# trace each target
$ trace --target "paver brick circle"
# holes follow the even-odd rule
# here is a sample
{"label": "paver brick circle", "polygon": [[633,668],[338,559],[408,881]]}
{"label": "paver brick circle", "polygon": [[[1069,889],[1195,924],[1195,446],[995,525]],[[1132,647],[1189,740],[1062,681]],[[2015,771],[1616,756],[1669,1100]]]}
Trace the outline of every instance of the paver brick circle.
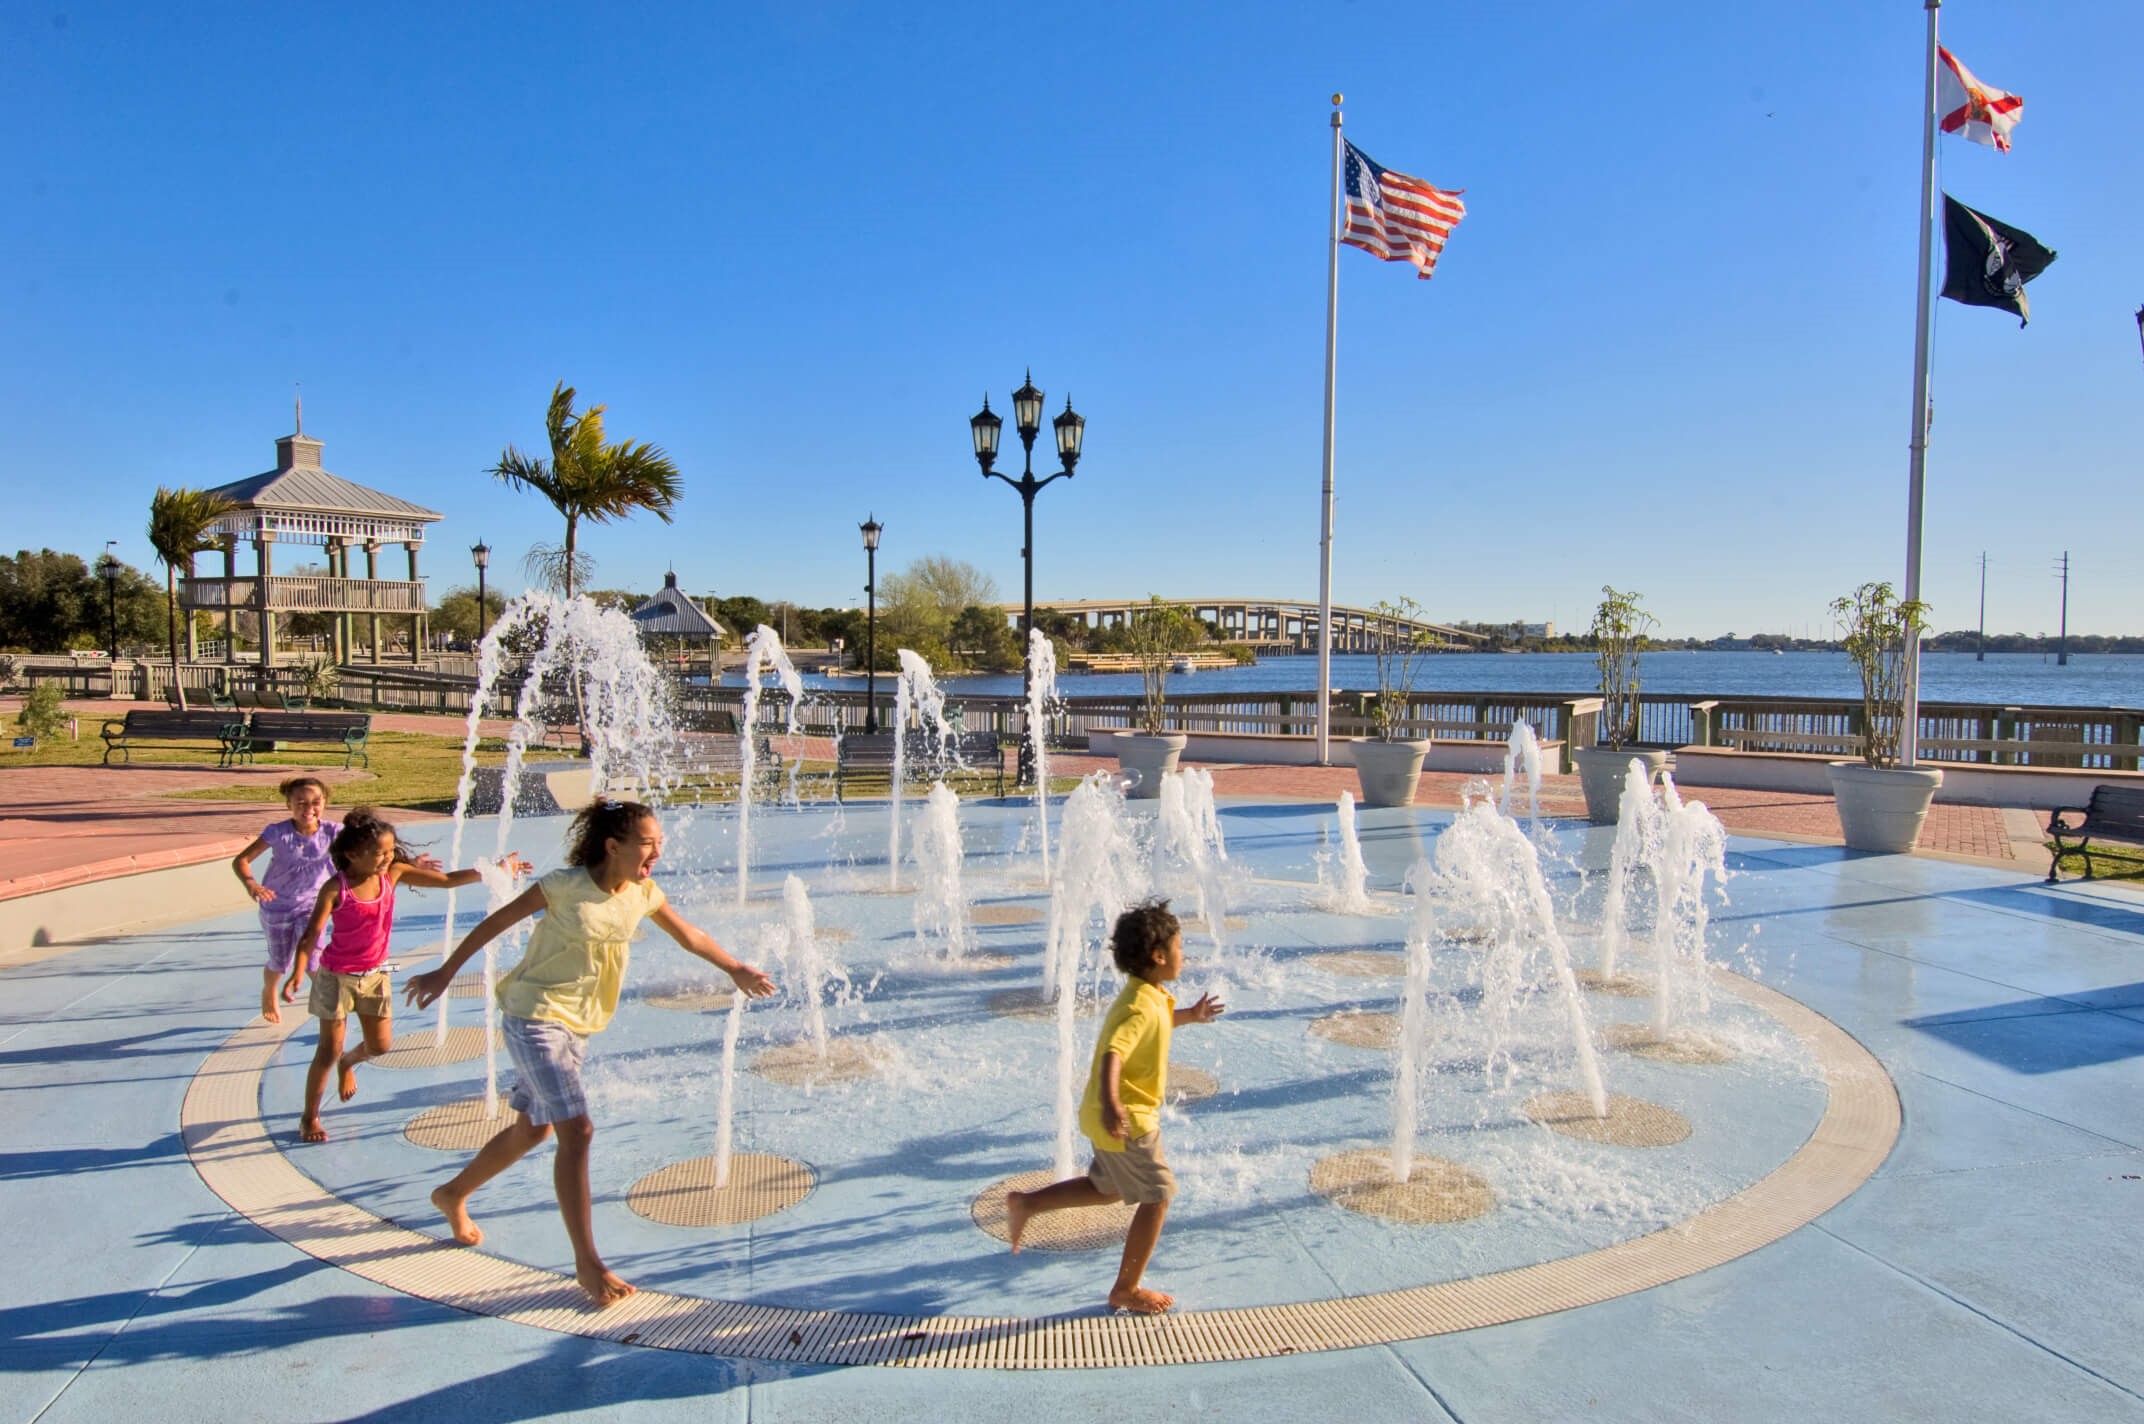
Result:
{"label": "paver brick circle", "polygon": [[1527,1100],[1521,1110],[1538,1124],[1560,1134],[1582,1140],[1629,1147],[1666,1147],[1682,1142],[1691,1135],[1691,1123],[1681,1114],[1661,1105],[1614,1094],[1608,1095],[1606,1115],[1596,1114],[1592,1101],[1579,1092],[1541,1094]]}
{"label": "paver brick circle", "polygon": [[628,1207],[641,1217],[669,1226],[703,1228],[738,1225],[765,1217],[800,1203],[812,1191],[817,1176],[807,1164],[773,1154],[731,1153],[727,1180],[718,1188],[715,1156],[701,1156],[664,1166],[636,1181],[625,1194]]}
{"label": "paver brick circle", "polygon": [[[1022,1249],[1057,1252],[1113,1250],[1121,1245],[1136,1209],[1128,1204],[1118,1203],[1108,1205],[1074,1208],[1031,1217],[1023,1235]],[[1005,1201],[1008,1191],[1032,1191],[1053,1183],[1055,1173],[1039,1169],[994,1182],[975,1198],[971,1206],[971,1219],[978,1228],[998,1240],[1010,1243]]]}
{"label": "paver brick circle", "polygon": [[1448,1160],[1417,1155],[1405,1183],[1395,1179],[1390,1149],[1359,1149],[1322,1158],[1311,1167],[1310,1188],[1346,1210],[1409,1224],[1449,1224],[1480,1217],[1494,1208],[1497,1200],[1488,1180],[1472,1170]]}

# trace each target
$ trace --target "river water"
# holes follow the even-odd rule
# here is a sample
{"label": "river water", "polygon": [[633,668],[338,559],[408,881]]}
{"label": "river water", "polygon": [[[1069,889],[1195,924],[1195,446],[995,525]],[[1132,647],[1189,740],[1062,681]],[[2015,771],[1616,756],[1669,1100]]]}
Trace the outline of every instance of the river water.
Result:
{"label": "river water", "polygon": [[[1922,698],[1927,701],[2050,706],[2144,708],[2144,655],[2073,654],[2068,666],[2057,665],[2053,654],[1990,654],[1983,663],[1968,653],[1929,653],[1923,657]],[[1858,698],[1859,678],[1845,653],[1666,651],[1642,654],[1640,672],[1643,692],[1700,698],[1723,696],[1795,696]],[[1598,681],[1591,653],[1462,654],[1428,656],[1416,685],[1419,691],[1596,693]],[[1177,693],[1309,691],[1317,686],[1315,657],[1268,658],[1250,666],[1171,674],[1168,688]],[[1141,687],[1137,674],[1083,675],[1060,671],[1057,684],[1062,695],[1136,695]],[[1020,696],[1022,680],[1015,674],[940,679],[949,694]],[[1362,691],[1377,685],[1374,656],[1334,656],[1333,685],[1339,690]],[[807,685],[860,692],[864,679],[807,677]],[[891,676],[880,676],[881,688],[891,689]],[[741,683],[735,672],[724,683]]]}

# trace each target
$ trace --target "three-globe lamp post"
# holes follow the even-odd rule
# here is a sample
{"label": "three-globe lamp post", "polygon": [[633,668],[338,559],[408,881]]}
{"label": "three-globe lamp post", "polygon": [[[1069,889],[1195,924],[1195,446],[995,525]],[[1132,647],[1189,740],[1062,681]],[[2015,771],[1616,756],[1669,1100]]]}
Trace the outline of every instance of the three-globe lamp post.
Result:
{"label": "three-globe lamp post", "polygon": [[[1080,457],[1085,421],[1073,411],[1069,397],[1064,411],[1054,418],[1053,427],[1062,469],[1038,480],[1032,469],[1032,450],[1040,429],[1044,393],[1033,385],[1030,373],[1013,396],[1016,429],[1024,449],[1024,471],[1018,481],[994,469],[1003,420],[989,409],[987,394],[982,412],[970,419],[974,453],[985,478],[998,478],[1021,494],[1024,512],[1024,536],[1022,554],[1024,566],[1024,605],[1020,641],[1024,694],[1031,691],[1029,648],[1034,622],[1033,573],[1033,503],[1037,492],[1058,478],[1070,478]],[[1040,730],[1025,724],[1019,754],[1018,778],[1021,785],[1032,783],[1034,767],[1034,738]]]}

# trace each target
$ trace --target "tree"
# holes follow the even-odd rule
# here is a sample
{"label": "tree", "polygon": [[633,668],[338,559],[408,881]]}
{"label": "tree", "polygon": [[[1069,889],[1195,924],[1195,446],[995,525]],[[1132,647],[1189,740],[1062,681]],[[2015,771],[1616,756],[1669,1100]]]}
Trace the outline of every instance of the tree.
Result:
{"label": "tree", "polygon": [[1161,734],[1166,709],[1165,694],[1166,679],[1175,658],[1197,647],[1204,639],[1204,629],[1189,607],[1167,603],[1157,595],[1150,595],[1149,603],[1134,610],[1125,622],[1127,649],[1137,660],[1143,679],[1143,727],[1148,734]]}
{"label": "tree", "polygon": [[151,501],[147,536],[166,572],[167,640],[173,687],[181,708],[186,708],[185,688],[179,672],[178,615],[175,572],[182,563],[190,566],[192,556],[214,546],[208,535],[213,525],[233,509],[229,499],[210,491],[159,486]]}
{"label": "tree", "polygon": [[948,661],[954,622],[967,607],[995,604],[998,591],[994,580],[971,564],[936,555],[919,558],[902,571],[882,576],[879,581],[879,615],[884,627],[881,646],[908,647],[936,665]]}
{"label": "tree", "polygon": [[662,450],[648,443],[606,443],[602,405],[575,414],[576,391],[560,383],[556,386],[545,417],[550,458],[531,457],[509,444],[490,473],[514,489],[533,489],[550,501],[565,520],[564,541],[555,551],[541,546],[530,554],[532,570],[570,599],[577,581],[585,581],[587,566],[577,547],[580,523],[606,523],[644,509],[668,524],[682,481],[675,465]]}
{"label": "tree", "polygon": [[453,640],[472,643],[479,639],[483,630],[503,614],[505,603],[504,595],[486,588],[484,597],[485,608],[481,617],[478,609],[476,588],[471,585],[452,589],[443,594],[431,616],[432,625]]}
{"label": "tree", "polygon": [[0,556],[0,648],[49,653],[106,646],[111,608],[116,603],[118,637],[123,645],[147,642],[163,632],[162,594],[155,584],[132,567],[120,564],[116,582],[110,589],[80,556],[48,550],[20,550],[12,558]]}
{"label": "tree", "polygon": [[1017,636],[1001,609],[970,604],[955,617],[949,628],[949,647],[956,659],[971,668],[996,672],[1009,670],[1018,666],[1022,655]]}

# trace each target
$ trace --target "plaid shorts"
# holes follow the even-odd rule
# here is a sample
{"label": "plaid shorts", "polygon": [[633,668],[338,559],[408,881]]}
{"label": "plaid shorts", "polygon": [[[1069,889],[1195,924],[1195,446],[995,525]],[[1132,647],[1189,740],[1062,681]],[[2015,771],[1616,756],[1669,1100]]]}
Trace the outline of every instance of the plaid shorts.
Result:
{"label": "plaid shorts", "polygon": [[517,1076],[508,1104],[538,1126],[588,1115],[588,1108],[580,1079],[588,1039],[556,1023],[528,1019],[502,1014],[505,1043]]}
{"label": "plaid shorts", "polygon": [[286,975],[292,970],[296,950],[303,937],[310,918],[310,910],[294,915],[272,915],[264,906],[259,915],[261,928],[267,942],[266,968]]}

